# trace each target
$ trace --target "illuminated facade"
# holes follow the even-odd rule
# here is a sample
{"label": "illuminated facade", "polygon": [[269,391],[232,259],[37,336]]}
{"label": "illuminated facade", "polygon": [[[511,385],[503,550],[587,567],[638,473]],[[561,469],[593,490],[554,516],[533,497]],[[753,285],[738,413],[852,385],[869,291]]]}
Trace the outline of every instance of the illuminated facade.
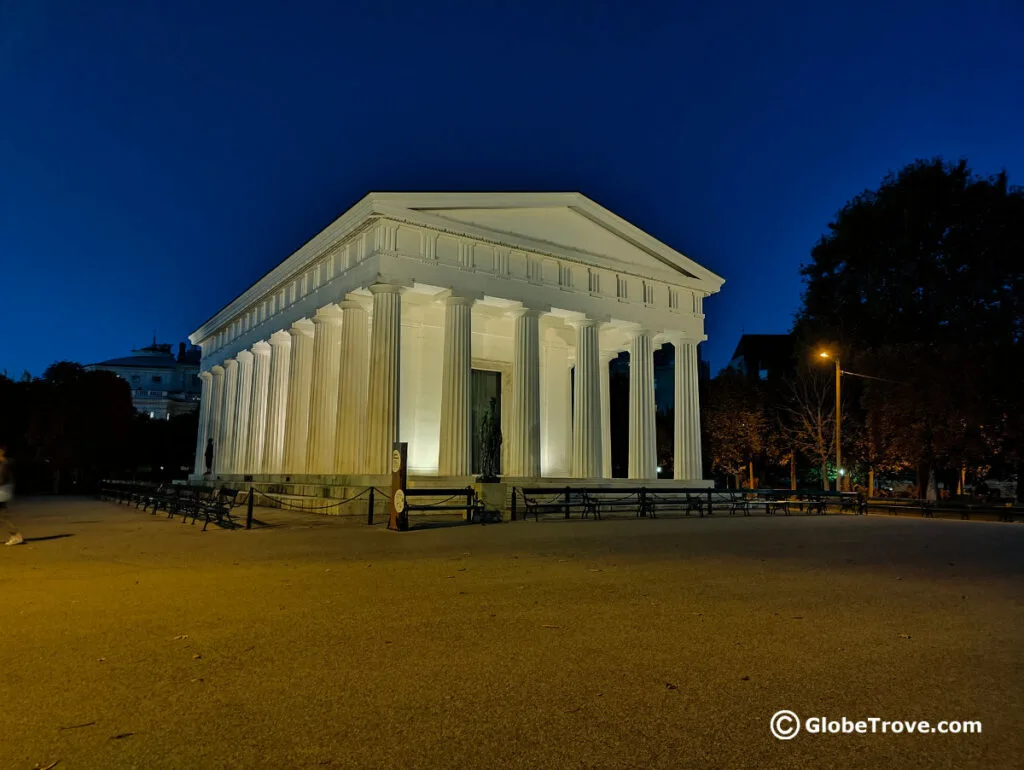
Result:
{"label": "illuminated facade", "polygon": [[722,279],[578,193],[375,193],[367,196],[195,331],[190,340],[202,348],[202,402],[195,468],[202,469],[208,439],[213,439],[215,475],[250,475],[264,479],[320,478],[333,483],[386,474],[392,441],[407,441],[411,473],[422,476],[469,477],[479,470],[478,422],[494,400],[502,430],[501,470],[506,478],[610,478],[609,361],[624,350],[630,351],[630,479],[656,479],[653,351],[666,342],[675,348],[675,478],[694,482],[701,477],[697,344],[704,339],[703,299],[721,288]]}

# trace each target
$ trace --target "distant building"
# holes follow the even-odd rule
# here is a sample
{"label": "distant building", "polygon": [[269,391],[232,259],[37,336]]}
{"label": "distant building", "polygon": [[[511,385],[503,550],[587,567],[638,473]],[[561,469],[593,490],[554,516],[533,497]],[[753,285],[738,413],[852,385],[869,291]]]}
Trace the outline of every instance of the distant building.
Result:
{"label": "distant building", "polygon": [[200,364],[201,350],[195,347],[187,349],[184,343],[180,343],[177,356],[172,354],[172,344],[157,344],[132,351],[132,355],[88,365],[86,369],[90,371],[104,370],[114,373],[129,383],[135,408],[155,419],[168,419],[174,415],[195,411],[199,405],[201,390],[201,382],[198,376]]}
{"label": "distant building", "polygon": [[794,371],[793,350],[793,340],[790,334],[743,334],[726,369],[736,371],[754,380],[774,380],[791,375]]}

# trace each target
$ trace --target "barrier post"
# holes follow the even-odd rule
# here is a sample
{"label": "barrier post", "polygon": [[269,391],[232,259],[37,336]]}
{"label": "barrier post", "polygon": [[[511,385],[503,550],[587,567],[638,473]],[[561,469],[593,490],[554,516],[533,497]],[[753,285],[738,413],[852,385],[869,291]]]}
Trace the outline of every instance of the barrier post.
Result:
{"label": "barrier post", "polygon": [[510,521],[517,521],[516,498],[516,490],[514,486],[512,488],[512,496],[510,510]]}
{"label": "barrier post", "polygon": [[247,504],[246,529],[251,531],[253,518],[254,496],[255,489],[250,486],[249,491]]}
{"label": "barrier post", "polygon": [[368,499],[368,503],[367,524],[372,526],[374,522],[373,523],[374,513],[374,500],[375,488],[371,486]]}

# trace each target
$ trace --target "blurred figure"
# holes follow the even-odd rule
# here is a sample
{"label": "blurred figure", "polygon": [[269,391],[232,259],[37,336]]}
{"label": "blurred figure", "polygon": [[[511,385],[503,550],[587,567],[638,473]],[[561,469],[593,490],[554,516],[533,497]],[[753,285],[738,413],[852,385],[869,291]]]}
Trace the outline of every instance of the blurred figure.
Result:
{"label": "blurred figure", "polygon": [[205,450],[205,474],[211,474],[214,456],[214,448],[213,439],[209,437]]}
{"label": "blurred figure", "polygon": [[25,541],[8,517],[7,512],[8,504],[13,498],[13,475],[11,471],[10,464],[6,456],[6,451],[5,447],[0,447],[0,523],[9,535],[4,545],[16,545],[21,544]]}

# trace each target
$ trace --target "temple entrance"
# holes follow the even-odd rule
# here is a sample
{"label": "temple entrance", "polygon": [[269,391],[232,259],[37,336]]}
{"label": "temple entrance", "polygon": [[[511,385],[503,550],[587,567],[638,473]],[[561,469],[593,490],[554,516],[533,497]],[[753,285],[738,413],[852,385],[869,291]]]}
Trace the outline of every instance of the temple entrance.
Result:
{"label": "temple entrance", "polygon": [[[473,369],[471,373],[471,428],[472,432],[471,441],[471,471],[475,474],[482,473],[482,447],[480,429],[483,419],[489,408],[491,399],[495,400],[497,422],[501,425],[501,394],[502,390],[501,373],[496,371],[482,370]],[[499,455],[499,472],[501,471]]]}

